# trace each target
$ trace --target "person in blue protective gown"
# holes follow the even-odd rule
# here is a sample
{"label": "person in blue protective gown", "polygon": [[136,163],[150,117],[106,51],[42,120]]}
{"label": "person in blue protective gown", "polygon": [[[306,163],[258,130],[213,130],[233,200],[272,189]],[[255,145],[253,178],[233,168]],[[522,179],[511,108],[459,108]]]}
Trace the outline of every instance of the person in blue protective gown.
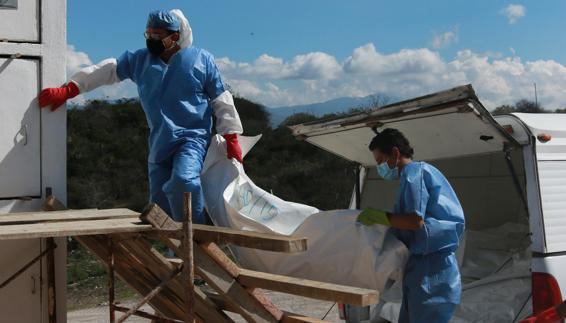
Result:
{"label": "person in blue protective gown", "polygon": [[227,157],[243,162],[238,136],[243,130],[232,96],[226,89],[212,55],[205,50],[192,46],[193,37],[191,25],[179,9],[169,11],[154,11],[149,14],[144,35],[147,46],[134,52],[126,51],[117,59],[107,59],[95,65],[84,68],[74,75],[67,84],[59,88],[45,88],[39,95],[40,107],[51,106],[54,111],[69,98],[92,90],[100,86],[112,84],[128,79],[133,81],[137,86],[139,97],[150,129],[148,165],[150,201],[156,203],[176,221],[181,221],[184,213],[183,192],[192,192],[193,223],[204,223],[204,203],[200,179],[200,174],[211,137],[214,114],[216,118],[216,131],[225,138],[227,146]]}
{"label": "person in blue protective gown", "polygon": [[460,303],[461,289],[461,281],[455,254],[465,223],[463,209],[452,187],[440,171],[430,164],[412,160],[413,150],[404,135],[396,129],[385,129],[374,137],[369,146],[378,165],[377,170],[380,176],[387,180],[400,180],[395,205],[392,212],[368,209],[361,212],[357,220],[363,224],[370,225],[377,223],[390,226],[394,235],[406,245],[411,253],[406,267],[402,285],[403,297],[399,322],[448,322],[452,316],[456,305]]}

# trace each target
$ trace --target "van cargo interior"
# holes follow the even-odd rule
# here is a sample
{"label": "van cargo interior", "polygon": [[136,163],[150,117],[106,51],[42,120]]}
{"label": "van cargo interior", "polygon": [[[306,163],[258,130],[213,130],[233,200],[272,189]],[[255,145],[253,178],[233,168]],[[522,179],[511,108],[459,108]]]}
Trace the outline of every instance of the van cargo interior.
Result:
{"label": "van cargo interior", "polygon": [[[503,152],[480,155],[428,161],[442,171],[451,183],[461,202],[466,216],[466,231],[458,253],[458,258],[461,269],[463,288],[462,304],[455,315],[455,320],[470,321],[512,321],[530,310],[530,243],[527,213],[516,184],[520,185],[521,193],[525,194],[525,179],[522,154],[519,150],[510,153],[514,171],[510,169]],[[373,207],[389,210],[395,201],[396,183],[384,181],[377,174],[375,167],[368,167],[362,190],[361,207]],[[395,286],[383,297],[385,301],[374,315],[394,321],[400,304],[400,290]],[[514,180],[512,172],[516,174],[517,181]]]}

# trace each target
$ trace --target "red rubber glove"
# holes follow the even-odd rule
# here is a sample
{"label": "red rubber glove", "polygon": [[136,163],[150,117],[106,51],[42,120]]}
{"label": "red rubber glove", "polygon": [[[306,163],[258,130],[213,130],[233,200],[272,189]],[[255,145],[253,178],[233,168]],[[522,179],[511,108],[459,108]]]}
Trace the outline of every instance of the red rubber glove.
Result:
{"label": "red rubber glove", "polygon": [[223,136],[226,141],[227,147],[227,158],[229,159],[234,158],[241,163],[243,163],[242,152],[241,148],[238,141],[238,135],[236,134],[225,134]]}
{"label": "red rubber glove", "polygon": [[74,82],[70,82],[65,85],[59,88],[47,88],[42,90],[38,96],[40,109],[41,108],[51,105],[51,112],[56,110],[69,99],[77,96],[80,92],[77,86]]}
{"label": "red rubber glove", "polygon": [[562,322],[562,320],[559,315],[556,307],[552,307],[552,308],[546,310],[539,314],[535,317],[530,317],[526,319],[521,321],[521,323],[555,323]]}

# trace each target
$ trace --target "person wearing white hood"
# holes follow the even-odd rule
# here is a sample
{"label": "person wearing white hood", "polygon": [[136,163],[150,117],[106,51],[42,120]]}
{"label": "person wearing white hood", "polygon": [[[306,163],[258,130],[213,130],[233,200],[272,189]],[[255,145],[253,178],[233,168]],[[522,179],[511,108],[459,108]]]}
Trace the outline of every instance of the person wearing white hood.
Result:
{"label": "person wearing white hood", "polygon": [[204,202],[200,179],[200,174],[211,137],[214,113],[217,120],[216,131],[224,137],[227,143],[227,157],[243,162],[237,135],[243,133],[243,128],[231,94],[227,91],[212,55],[205,50],[192,46],[193,37],[191,27],[181,11],[176,9],[170,11],[158,10],[149,14],[145,32],[146,47],[133,52],[127,51],[117,59],[107,59],[95,65],[84,68],[74,75],[67,84],[59,88],[49,88],[42,90],[39,96],[39,107],[51,106],[54,111],[68,99],[92,90],[100,86],[113,84],[129,78],[136,83],[141,103],[150,129],[148,167],[150,195],[150,202],[156,203],[176,221],[181,221],[183,214],[183,192],[192,192],[193,222],[204,223]]}

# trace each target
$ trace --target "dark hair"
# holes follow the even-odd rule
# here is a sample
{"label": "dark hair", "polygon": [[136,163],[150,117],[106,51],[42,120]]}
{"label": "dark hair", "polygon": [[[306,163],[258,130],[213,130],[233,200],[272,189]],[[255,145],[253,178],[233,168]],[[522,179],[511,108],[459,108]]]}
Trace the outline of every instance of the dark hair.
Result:
{"label": "dark hair", "polygon": [[397,129],[387,128],[382,131],[375,136],[372,140],[369,145],[369,150],[371,151],[378,150],[386,154],[391,154],[393,148],[396,147],[399,149],[400,153],[403,157],[409,158],[413,158],[414,151],[406,137]]}

